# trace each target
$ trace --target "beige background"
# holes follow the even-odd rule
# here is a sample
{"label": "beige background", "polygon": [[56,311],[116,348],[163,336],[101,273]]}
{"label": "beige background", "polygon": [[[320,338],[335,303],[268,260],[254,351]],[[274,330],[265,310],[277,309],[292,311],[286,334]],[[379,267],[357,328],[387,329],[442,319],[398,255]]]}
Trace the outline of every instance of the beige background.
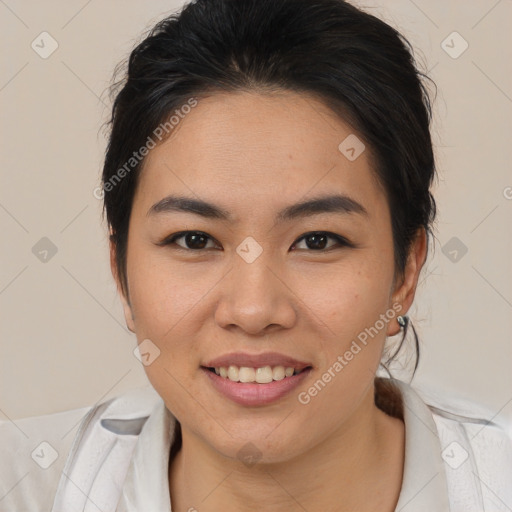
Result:
{"label": "beige background", "polygon": [[[91,405],[148,382],[139,362],[134,356],[135,336],[127,331],[109,267],[106,230],[100,219],[101,204],[92,194],[99,181],[105,138],[100,126],[108,118],[109,106],[106,90],[115,64],[125,57],[146,28],[181,5],[182,1],[52,1],[39,2],[4,0],[0,2],[3,56],[0,95],[2,113],[0,215],[3,248],[0,272],[1,350],[0,385],[0,419],[14,419]],[[499,418],[512,418],[512,350],[510,339],[512,324],[512,176],[510,171],[512,123],[512,39],[511,35],[512,1],[494,1],[395,0],[358,3],[400,29],[418,51],[418,57],[439,87],[434,131],[440,178],[435,190],[439,208],[435,247],[431,252],[411,315],[421,337],[421,363],[413,383],[427,385],[483,403]],[[58,42],[58,49],[44,60],[30,46],[44,30]],[[440,45],[455,30],[469,45],[466,51],[454,59]],[[58,251],[43,262],[31,251],[42,237],[50,239]],[[455,236],[469,251],[454,263],[453,247],[442,248]],[[461,51],[463,40],[452,36],[446,40],[452,52]]]}

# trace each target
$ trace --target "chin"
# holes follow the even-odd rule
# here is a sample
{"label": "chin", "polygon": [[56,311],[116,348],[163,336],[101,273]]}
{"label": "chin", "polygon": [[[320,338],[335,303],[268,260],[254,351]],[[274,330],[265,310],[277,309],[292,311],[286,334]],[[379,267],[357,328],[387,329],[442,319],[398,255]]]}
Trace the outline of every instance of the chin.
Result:
{"label": "chin", "polygon": [[231,436],[223,431],[222,439],[204,439],[212,448],[225,457],[233,460],[237,460],[247,467],[251,467],[266,464],[278,464],[286,462],[301,455],[306,448],[297,443],[300,433],[298,430],[296,434],[289,431],[275,432],[269,435],[275,427],[273,424],[272,428],[262,430],[261,428],[250,431],[245,431],[243,436]]}

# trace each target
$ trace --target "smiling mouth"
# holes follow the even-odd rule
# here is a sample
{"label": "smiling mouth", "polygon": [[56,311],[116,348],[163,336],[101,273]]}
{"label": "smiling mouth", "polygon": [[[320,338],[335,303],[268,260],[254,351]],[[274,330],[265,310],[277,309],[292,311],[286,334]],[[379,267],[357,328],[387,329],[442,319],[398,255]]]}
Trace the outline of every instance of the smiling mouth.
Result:
{"label": "smiling mouth", "polygon": [[281,365],[257,367],[259,368],[230,365],[231,366],[213,367],[202,367],[211,372],[214,373],[220,377],[233,382],[267,384],[272,382],[286,379],[312,368],[311,366],[300,368],[295,368],[291,366],[287,367]]}

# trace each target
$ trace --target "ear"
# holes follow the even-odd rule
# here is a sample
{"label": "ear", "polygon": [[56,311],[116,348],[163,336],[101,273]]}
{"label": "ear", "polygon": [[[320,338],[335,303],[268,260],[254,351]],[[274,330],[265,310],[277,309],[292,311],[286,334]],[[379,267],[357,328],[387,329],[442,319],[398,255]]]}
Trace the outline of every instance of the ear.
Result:
{"label": "ear", "polygon": [[[397,283],[391,298],[391,304],[399,304],[403,307],[399,312],[400,315],[405,315],[410,308],[414,299],[420,273],[425,262],[427,251],[427,236],[424,228],[420,228],[417,233],[411,246],[401,282]],[[392,336],[398,334],[400,327],[396,319],[388,324],[387,336]]]}
{"label": "ear", "polygon": [[123,307],[126,324],[128,328],[131,332],[135,333],[135,328],[134,317],[129,299],[125,294],[123,290],[119,276],[119,272],[117,267],[116,258],[116,247],[114,242],[110,241],[110,261],[111,271],[114,279],[116,283],[117,288]]}

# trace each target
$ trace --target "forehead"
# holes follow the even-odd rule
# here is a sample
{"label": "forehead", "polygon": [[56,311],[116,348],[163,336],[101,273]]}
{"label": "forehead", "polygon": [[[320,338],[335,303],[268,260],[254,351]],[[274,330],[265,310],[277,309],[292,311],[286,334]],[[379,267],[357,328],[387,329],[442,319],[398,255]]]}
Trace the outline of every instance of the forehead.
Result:
{"label": "forehead", "polygon": [[[377,181],[369,148],[364,145],[351,126],[338,117],[320,101],[309,95],[289,92],[267,94],[239,92],[218,94],[198,99],[198,105],[182,117],[169,138],[150,151],[144,163],[135,202],[144,206],[146,211],[158,200],[169,194],[179,193],[214,202],[235,213],[264,206],[268,209],[309,197],[330,193],[346,194],[366,205],[370,215],[372,211],[386,206],[383,191]],[[360,153],[354,160],[354,152],[345,153],[347,144]]]}

